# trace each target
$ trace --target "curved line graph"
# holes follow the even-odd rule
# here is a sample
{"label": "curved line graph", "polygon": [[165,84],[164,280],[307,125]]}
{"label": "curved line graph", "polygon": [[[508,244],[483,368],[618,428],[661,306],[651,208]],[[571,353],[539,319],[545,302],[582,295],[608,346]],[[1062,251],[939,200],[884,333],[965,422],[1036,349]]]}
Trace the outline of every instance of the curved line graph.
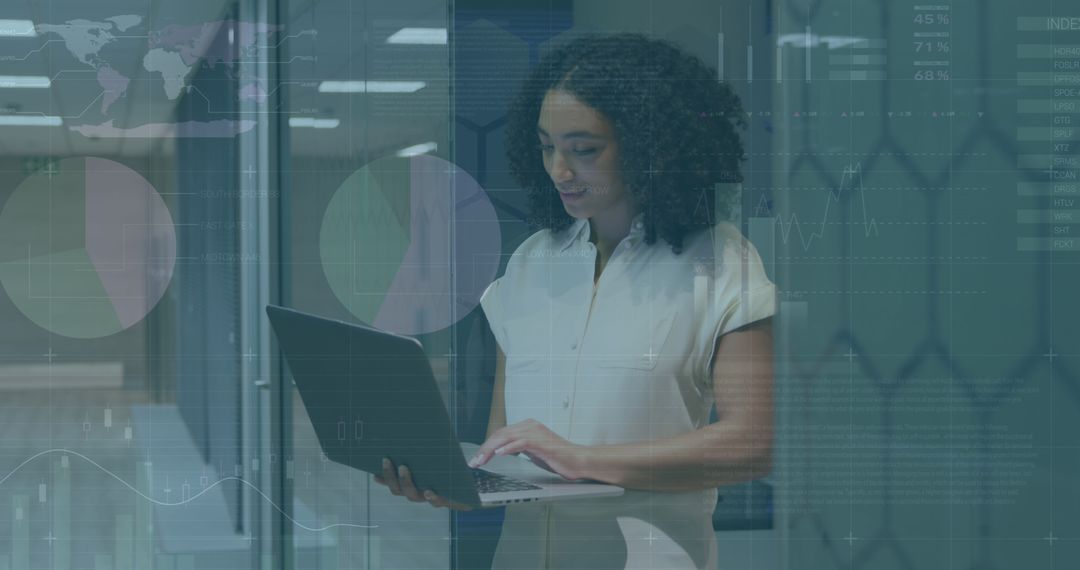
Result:
{"label": "curved line graph", "polygon": [[119,476],[85,455],[75,451],[61,448],[45,450],[35,454],[25,460],[0,479],[0,486],[25,466],[36,459],[45,455],[58,453],[69,454],[82,459],[118,481],[137,495],[150,502],[162,506],[181,506],[193,501],[217,486],[228,481],[236,481],[245,485],[265,499],[270,505],[296,526],[305,530],[316,532],[322,532],[336,527],[359,528],[378,528],[378,525],[364,525],[353,523],[335,523],[320,527],[311,527],[303,524],[293,518],[264,493],[251,483],[242,478],[233,476],[221,478],[189,498],[173,502],[162,501],[147,495]]}
{"label": "curved line graph", "polygon": [[841,195],[846,187],[858,191],[861,203],[862,218],[865,237],[869,237],[871,233],[879,235],[876,219],[868,216],[865,192],[863,187],[861,163],[857,163],[853,166],[849,166],[844,169],[842,177],[838,187],[835,191],[829,189],[819,230],[810,232],[808,237],[804,236],[797,213],[792,213],[785,221],[784,216],[778,214],[776,218],[781,237],[784,243],[788,242],[793,226],[798,234],[804,250],[808,250],[814,239],[823,237],[828,220],[831,203],[840,203]]}

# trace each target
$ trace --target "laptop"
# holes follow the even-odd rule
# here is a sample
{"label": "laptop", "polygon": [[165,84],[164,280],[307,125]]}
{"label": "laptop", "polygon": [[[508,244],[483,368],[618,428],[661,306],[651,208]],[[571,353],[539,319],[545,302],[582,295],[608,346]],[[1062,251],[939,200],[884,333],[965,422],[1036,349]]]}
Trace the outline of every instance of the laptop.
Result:
{"label": "laptop", "polygon": [[478,508],[520,503],[617,496],[625,492],[621,487],[586,480],[570,481],[538,466],[521,455],[496,456],[481,468],[470,468],[466,462],[480,446],[458,441],[428,360],[418,340],[368,326],[329,319],[269,304],[266,311],[324,454],[331,461],[381,476],[383,457],[388,457],[396,465],[408,465],[418,490],[431,489],[442,497]]}

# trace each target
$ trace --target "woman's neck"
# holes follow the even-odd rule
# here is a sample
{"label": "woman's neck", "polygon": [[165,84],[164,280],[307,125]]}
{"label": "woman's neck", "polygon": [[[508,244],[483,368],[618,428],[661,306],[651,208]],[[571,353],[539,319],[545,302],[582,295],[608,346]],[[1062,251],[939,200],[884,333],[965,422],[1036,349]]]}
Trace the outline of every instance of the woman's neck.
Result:
{"label": "woman's neck", "polygon": [[618,245],[629,233],[633,219],[637,214],[639,210],[626,202],[622,202],[611,207],[604,211],[589,218],[590,230],[590,240],[597,248],[603,259],[607,259]]}

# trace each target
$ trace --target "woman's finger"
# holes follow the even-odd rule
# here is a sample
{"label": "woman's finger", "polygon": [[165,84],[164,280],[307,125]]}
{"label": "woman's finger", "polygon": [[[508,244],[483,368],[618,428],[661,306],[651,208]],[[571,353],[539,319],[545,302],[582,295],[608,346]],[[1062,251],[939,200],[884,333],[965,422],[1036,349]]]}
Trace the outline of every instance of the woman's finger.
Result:
{"label": "woman's finger", "polygon": [[474,456],[468,462],[469,466],[475,468],[485,464],[492,456],[495,450],[512,441],[518,438],[514,434],[505,431],[501,433],[497,432],[481,445]]}
{"label": "woman's finger", "polygon": [[424,491],[423,495],[433,507],[448,508],[454,510],[466,511],[474,509],[473,507],[452,501],[438,495],[429,489]]}
{"label": "woman's finger", "polygon": [[401,495],[402,493],[397,475],[395,473],[393,463],[387,458],[383,458],[383,479],[393,495]]}
{"label": "woman's finger", "polygon": [[449,505],[448,501],[435,493],[429,489],[424,491],[423,496],[432,506],[437,507],[448,507]]}
{"label": "woman's finger", "polygon": [[490,460],[493,455],[495,449],[499,448],[511,441],[519,439],[527,433],[526,431],[531,426],[525,422],[519,422],[510,426],[505,426],[497,430],[488,437],[479,447],[474,455],[469,461],[470,467],[478,467]]}
{"label": "woman's finger", "polygon": [[529,444],[527,440],[523,439],[520,439],[511,441],[493,451],[494,455],[508,455],[522,452],[527,448]]}
{"label": "woman's finger", "polygon": [[401,487],[402,492],[410,501],[417,502],[425,502],[425,500],[415,486],[412,480],[410,471],[406,466],[402,465],[398,467],[398,477]]}
{"label": "woman's finger", "polygon": [[462,504],[456,502],[450,501],[448,507],[449,508],[454,510],[465,511],[469,511],[474,510],[472,506]]}
{"label": "woman's finger", "polygon": [[472,506],[467,505],[446,499],[428,491],[432,496],[433,498],[428,500],[435,506],[448,508],[452,510],[465,511],[473,510]]}

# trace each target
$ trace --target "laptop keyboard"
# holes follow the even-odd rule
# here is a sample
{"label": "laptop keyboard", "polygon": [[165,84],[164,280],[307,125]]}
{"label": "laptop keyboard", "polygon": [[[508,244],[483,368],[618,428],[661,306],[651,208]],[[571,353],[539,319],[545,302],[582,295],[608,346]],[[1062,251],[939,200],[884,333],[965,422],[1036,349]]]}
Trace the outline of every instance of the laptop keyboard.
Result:
{"label": "laptop keyboard", "polygon": [[528,483],[524,481],[491,472],[486,470],[473,468],[472,471],[478,492],[483,493],[534,490],[542,489],[542,487]]}

